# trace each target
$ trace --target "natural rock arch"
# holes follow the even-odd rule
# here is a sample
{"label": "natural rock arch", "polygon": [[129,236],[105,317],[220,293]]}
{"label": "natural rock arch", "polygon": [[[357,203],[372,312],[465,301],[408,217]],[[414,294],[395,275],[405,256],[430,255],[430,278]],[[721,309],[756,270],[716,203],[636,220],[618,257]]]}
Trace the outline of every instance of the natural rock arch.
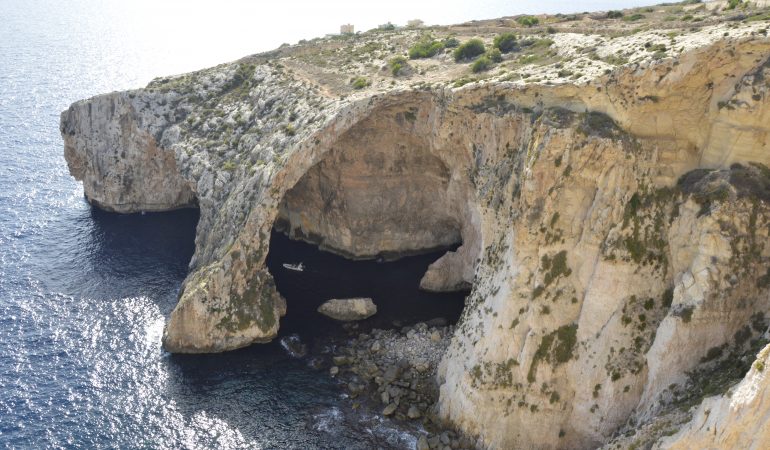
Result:
{"label": "natural rock arch", "polygon": [[444,99],[438,94],[410,92],[358,102],[339,114],[336,121],[301,143],[266,187],[256,193],[254,205],[239,235],[219,262],[200,269],[187,280],[183,295],[166,328],[164,346],[171,351],[192,352],[226,350],[272,339],[277,333],[280,316],[286,312],[285,302],[276,291],[272,277],[264,264],[269,248],[269,236],[274,224],[291,235],[352,258],[393,257],[426,251],[463,242],[457,251],[448,253],[430,267],[422,283],[424,290],[449,291],[467,288],[473,279],[473,267],[480,251],[480,238],[472,184],[468,176],[472,153],[467,146],[458,145],[443,134],[441,110],[436,105]]}

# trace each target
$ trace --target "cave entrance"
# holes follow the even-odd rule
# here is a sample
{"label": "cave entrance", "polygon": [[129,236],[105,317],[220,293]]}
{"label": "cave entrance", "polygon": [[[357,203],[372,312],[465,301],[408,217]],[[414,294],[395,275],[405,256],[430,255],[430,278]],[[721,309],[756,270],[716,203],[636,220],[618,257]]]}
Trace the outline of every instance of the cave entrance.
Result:
{"label": "cave entrance", "polygon": [[[287,300],[287,315],[281,319],[280,335],[299,334],[305,340],[311,340],[316,337],[334,335],[351,326],[326,317],[317,312],[317,308],[328,299],[336,298],[371,297],[379,310],[375,315],[354,325],[360,332],[374,328],[388,329],[436,319],[449,324],[456,323],[462,311],[467,291],[436,293],[419,289],[420,280],[430,264],[441,257],[447,249],[403,257],[394,261],[354,260],[321,250],[318,246],[302,241],[290,239],[285,233],[274,230],[271,236],[270,251],[267,257],[267,266],[274,278],[278,292]],[[288,262],[294,263],[302,261],[305,269],[301,272],[286,269],[283,264]]]}
{"label": "cave entrance", "polygon": [[[287,301],[288,311],[281,324],[282,332],[292,332],[293,322],[317,325],[331,322],[315,311],[319,305],[332,298],[371,297],[379,309],[377,314],[359,324],[384,328],[441,318],[450,323],[458,321],[473,274],[477,240],[473,235],[468,246],[469,225],[467,176],[449,154],[432,146],[428,112],[420,110],[421,105],[397,105],[381,109],[348,130],[298,180],[285,194],[279,206],[271,241],[267,264],[276,281],[277,288]],[[299,272],[286,269],[283,264],[304,263],[305,271]]]}

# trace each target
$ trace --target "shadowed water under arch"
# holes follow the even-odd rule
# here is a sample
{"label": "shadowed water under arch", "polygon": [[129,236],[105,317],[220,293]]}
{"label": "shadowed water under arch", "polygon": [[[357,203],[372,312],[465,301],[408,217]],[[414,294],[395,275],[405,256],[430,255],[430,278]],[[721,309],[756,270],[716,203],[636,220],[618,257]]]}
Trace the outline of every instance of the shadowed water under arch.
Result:
{"label": "shadowed water under arch", "polygon": [[[272,231],[270,249],[266,263],[276,282],[277,289],[287,301],[287,315],[281,321],[281,335],[288,333],[297,333],[305,339],[339,334],[343,327],[340,323],[319,314],[316,310],[324,301],[335,298],[371,297],[377,306],[378,312],[370,318],[357,323],[361,330],[375,328],[390,328],[443,317],[450,323],[456,323],[463,309],[466,292],[432,293],[419,290],[419,283],[428,266],[443,255],[447,250],[436,251],[385,262],[373,260],[353,261],[331,253],[319,250],[316,246],[290,239],[280,232]],[[286,269],[282,263],[304,263],[305,269],[301,272]]]}

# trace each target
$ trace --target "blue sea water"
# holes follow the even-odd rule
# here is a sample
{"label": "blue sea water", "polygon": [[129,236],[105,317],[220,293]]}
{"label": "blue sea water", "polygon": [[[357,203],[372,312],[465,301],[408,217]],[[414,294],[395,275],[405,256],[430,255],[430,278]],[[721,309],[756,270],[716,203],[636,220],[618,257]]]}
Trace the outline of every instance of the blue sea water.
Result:
{"label": "blue sea water", "polygon": [[[210,65],[217,55],[205,54],[192,63],[167,49],[154,48],[153,39],[139,37],[143,16],[127,17],[118,2],[33,0],[25,3],[0,0],[0,448],[345,448],[408,447],[415,438],[377,415],[346,408],[344,392],[324,372],[310,368],[307,360],[290,357],[276,342],[220,355],[174,356],[161,351],[160,341],[165,319],[173,308],[192,253],[197,213],[191,210],[147,215],[115,215],[92,209],[83,199],[81,186],[68,174],[58,128],[59,113],[75,100],[114,90],[141,86],[153,76]],[[313,287],[284,278],[287,295],[316,302]],[[275,244],[289,253],[271,256],[271,261],[294,257],[323,258],[290,242]],[[417,276],[435,256],[415,260],[418,268],[400,269]],[[287,322],[287,330],[302,330],[307,313]],[[428,318],[430,306],[410,310],[410,319]],[[448,314],[457,316],[463,299],[454,297]],[[396,284],[410,277],[397,273],[386,283]],[[368,274],[376,272],[371,264],[361,269]],[[152,8],[145,18],[154,25]],[[367,285],[358,279],[357,293]],[[331,330],[327,322],[318,332]],[[187,39],[183,33],[169,38]],[[412,289],[416,278],[405,289]]]}

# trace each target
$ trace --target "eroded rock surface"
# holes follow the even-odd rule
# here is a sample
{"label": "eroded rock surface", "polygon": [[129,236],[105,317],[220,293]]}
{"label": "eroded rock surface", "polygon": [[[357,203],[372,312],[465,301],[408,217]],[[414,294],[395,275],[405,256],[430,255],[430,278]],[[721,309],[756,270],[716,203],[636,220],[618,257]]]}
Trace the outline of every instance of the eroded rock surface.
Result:
{"label": "eroded rock surface", "polygon": [[[73,104],[61,117],[66,157],[72,175],[83,180],[85,194],[94,205],[120,212],[170,209],[198,204],[201,211],[194,256],[177,305],[166,326],[163,343],[168,352],[222,352],[274,338],[287,307],[264,264],[272,226],[352,258],[392,257],[458,243],[462,246],[430,265],[420,287],[436,291],[473,288],[438,371],[438,413],[489,448],[593,448],[616,438],[617,431],[652,422],[675,400],[672,392],[692,381],[690,375],[747,352],[764,339],[770,305],[769,189],[770,183],[770,47],[764,19],[725,20],[730,13],[707,15],[704,9],[701,29],[673,21],[674,36],[651,29],[629,30],[624,21],[587,15],[551,22],[556,29],[526,29],[502,20],[432,30],[438,38],[481,36],[488,44],[502,31],[520,32],[518,48],[491,71],[471,77],[468,66],[454,63],[450,52],[408,62],[410,70],[401,75],[387,66],[389,59],[421,38],[418,31],[377,32],[310,42],[183,76],[154,80],[146,89],[105,95]],[[751,393],[741,407],[722,399],[713,404],[717,440],[710,441],[697,422],[659,445],[743,444],[754,424],[742,410],[765,418],[764,375],[752,368],[742,386]],[[356,90],[348,80],[363,76],[372,83]],[[680,14],[667,5],[648,15]],[[757,431],[754,442],[767,443],[767,437]]]}
{"label": "eroded rock surface", "polygon": [[353,321],[362,320],[372,316],[377,313],[377,307],[374,303],[371,298],[351,298],[347,299],[332,299],[325,302],[318,307],[318,312],[333,319],[341,321]]}
{"label": "eroded rock surface", "polygon": [[154,126],[154,115],[159,114],[170,115],[169,119],[174,120],[176,112],[169,112],[162,97],[149,95],[145,103],[140,103],[134,95],[109,95],[95,98],[75,105],[61,115],[61,130],[65,147],[65,155],[71,175],[83,182],[84,193],[89,202],[105,210],[118,212],[161,211],[196,206],[196,200],[193,187],[181,176],[173,151],[158,144],[163,133],[162,126]]}
{"label": "eroded rock surface", "polygon": [[770,440],[770,416],[766,406],[770,399],[770,383],[766,369],[770,363],[770,345],[761,351],[744,380],[732,388],[727,394],[706,399],[696,410],[691,421],[676,434],[662,439],[656,447],[668,449],[717,448],[732,449],[763,449]]}

